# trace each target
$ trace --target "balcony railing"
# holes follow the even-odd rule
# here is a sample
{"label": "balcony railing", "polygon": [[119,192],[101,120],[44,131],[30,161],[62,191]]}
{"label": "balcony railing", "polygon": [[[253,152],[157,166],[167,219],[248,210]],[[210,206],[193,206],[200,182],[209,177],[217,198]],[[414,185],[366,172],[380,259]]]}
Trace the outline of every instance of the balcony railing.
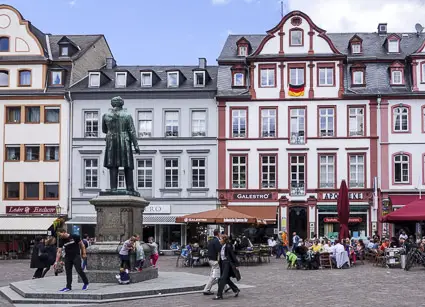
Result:
{"label": "balcony railing", "polygon": [[276,183],[274,182],[262,182],[262,188],[274,188],[276,187]]}
{"label": "balcony railing", "polygon": [[293,144],[305,144],[305,139],[304,132],[292,132],[291,134],[290,143]]}
{"label": "balcony railing", "polygon": [[362,181],[349,181],[349,187],[352,188],[364,188],[365,186],[364,182]]}
{"label": "balcony railing", "polygon": [[165,136],[168,137],[177,137],[178,135],[178,131],[166,131]]}
{"label": "balcony railing", "polygon": [[276,135],[275,131],[263,131],[262,133],[262,137],[275,137]]}
{"label": "balcony railing", "polygon": [[351,136],[362,136],[364,135],[364,131],[363,130],[360,130],[356,131],[350,131],[349,134]]}
{"label": "balcony railing", "polygon": [[320,188],[334,188],[335,186],[334,182],[320,182]]}
{"label": "balcony railing", "polygon": [[204,131],[199,131],[195,132],[192,132],[192,136],[195,137],[197,137],[206,136],[206,132]]}
{"label": "balcony railing", "polygon": [[139,132],[139,137],[142,138],[151,137],[151,132],[146,132],[146,131],[144,132]]}
{"label": "balcony railing", "polygon": [[334,131],[332,130],[328,130],[330,131],[321,131],[320,134],[321,137],[333,137],[334,135]]}
{"label": "balcony railing", "polygon": [[306,195],[305,186],[304,182],[292,182],[291,185],[291,195],[296,196],[302,196]]}
{"label": "balcony railing", "polygon": [[96,131],[86,131],[85,133],[85,137],[98,137],[98,132]]}

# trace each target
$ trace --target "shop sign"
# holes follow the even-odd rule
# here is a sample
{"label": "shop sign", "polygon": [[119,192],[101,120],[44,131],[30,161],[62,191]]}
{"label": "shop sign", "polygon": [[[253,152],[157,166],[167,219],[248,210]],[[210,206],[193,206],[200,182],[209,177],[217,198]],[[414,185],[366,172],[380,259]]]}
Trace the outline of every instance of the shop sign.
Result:
{"label": "shop sign", "polygon": [[272,199],[272,193],[234,193],[234,199],[241,200],[268,200]]}
{"label": "shop sign", "polygon": [[[350,192],[348,193],[350,201],[351,200],[363,200],[364,198],[364,194],[361,192]],[[339,193],[337,192],[333,193],[323,193],[322,199],[325,200],[337,200],[338,198]]]}
{"label": "shop sign", "polygon": [[6,214],[56,214],[56,206],[6,206]]}
{"label": "shop sign", "polygon": [[150,205],[146,207],[144,213],[147,214],[170,214],[171,212],[171,205]]}
{"label": "shop sign", "polygon": [[[339,218],[337,217],[331,217],[329,218],[325,218],[322,220],[326,223],[339,223]],[[358,223],[362,222],[362,218],[358,217],[352,217],[354,218],[349,218],[349,223]]]}
{"label": "shop sign", "polygon": [[246,218],[224,218],[224,223],[248,223],[248,219]]}
{"label": "shop sign", "polygon": [[184,221],[184,222],[188,223],[186,222],[207,222],[207,219],[203,218],[185,218]]}

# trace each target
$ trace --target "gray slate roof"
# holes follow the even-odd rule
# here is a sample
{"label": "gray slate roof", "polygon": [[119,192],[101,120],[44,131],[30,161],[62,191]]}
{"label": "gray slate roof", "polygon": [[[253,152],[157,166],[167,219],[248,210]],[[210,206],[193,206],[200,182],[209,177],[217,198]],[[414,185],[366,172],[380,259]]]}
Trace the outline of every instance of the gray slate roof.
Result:
{"label": "gray slate roof", "polygon": [[102,35],[49,35],[50,44],[53,60],[62,60],[67,58],[59,58],[59,47],[58,42],[65,36],[74,43],[81,49],[73,55],[70,59],[77,59],[83,54],[96,42],[104,36]]}
{"label": "gray slate roof", "polygon": [[[187,91],[216,91],[217,87],[217,66],[207,66],[206,69],[211,79],[207,83],[205,87],[194,87],[193,70],[200,68],[197,66],[117,66],[112,69],[105,69],[99,70],[109,77],[110,81],[98,88],[88,88],[88,76],[75,85],[70,89],[74,92],[91,92],[95,93],[104,92],[149,92],[172,91],[182,92]],[[136,80],[125,88],[115,88],[115,71],[129,71]],[[167,71],[172,71],[174,70],[178,70],[183,74],[186,79],[180,84],[178,88],[167,88]],[[157,74],[161,80],[151,87],[141,87],[141,76],[140,71],[151,70]]]}

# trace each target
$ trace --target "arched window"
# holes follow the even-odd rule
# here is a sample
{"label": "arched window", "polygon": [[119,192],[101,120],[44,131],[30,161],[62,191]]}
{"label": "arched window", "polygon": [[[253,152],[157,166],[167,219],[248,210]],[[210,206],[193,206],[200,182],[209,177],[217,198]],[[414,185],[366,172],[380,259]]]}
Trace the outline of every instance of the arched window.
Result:
{"label": "arched window", "polygon": [[404,106],[400,106],[393,109],[393,130],[397,132],[405,132],[409,131],[409,110],[408,108]]}
{"label": "arched window", "polygon": [[0,52],[9,52],[9,38],[7,37],[0,37]]}
{"label": "arched window", "polygon": [[29,70],[23,70],[19,71],[19,86],[31,86],[31,71]]}
{"label": "arched window", "polygon": [[9,86],[9,72],[5,70],[0,70],[0,87],[5,87]]}
{"label": "arched window", "polygon": [[393,173],[394,179],[394,183],[410,183],[410,156],[406,154],[398,154],[394,156],[394,175]]}

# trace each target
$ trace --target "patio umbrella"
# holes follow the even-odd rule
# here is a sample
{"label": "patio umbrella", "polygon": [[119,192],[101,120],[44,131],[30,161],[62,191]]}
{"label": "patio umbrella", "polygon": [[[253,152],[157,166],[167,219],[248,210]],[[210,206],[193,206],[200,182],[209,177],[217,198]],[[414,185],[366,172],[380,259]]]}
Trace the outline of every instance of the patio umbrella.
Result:
{"label": "patio umbrella", "polygon": [[228,208],[218,208],[218,209],[201,212],[187,215],[175,218],[177,223],[205,223],[222,224],[245,223],[264,223],[261,219],[242,213],[232,210]]}
{"label": "patio umbrella", "polygon": [[349,237],[349,231],[348,226],[350,209],[349,202],[349,198],[347,185],[345,180],[343,180],[340,187],[337,202],[337,206],[339,222],[340,226],[339,235],[339,240],[342,240]]}

